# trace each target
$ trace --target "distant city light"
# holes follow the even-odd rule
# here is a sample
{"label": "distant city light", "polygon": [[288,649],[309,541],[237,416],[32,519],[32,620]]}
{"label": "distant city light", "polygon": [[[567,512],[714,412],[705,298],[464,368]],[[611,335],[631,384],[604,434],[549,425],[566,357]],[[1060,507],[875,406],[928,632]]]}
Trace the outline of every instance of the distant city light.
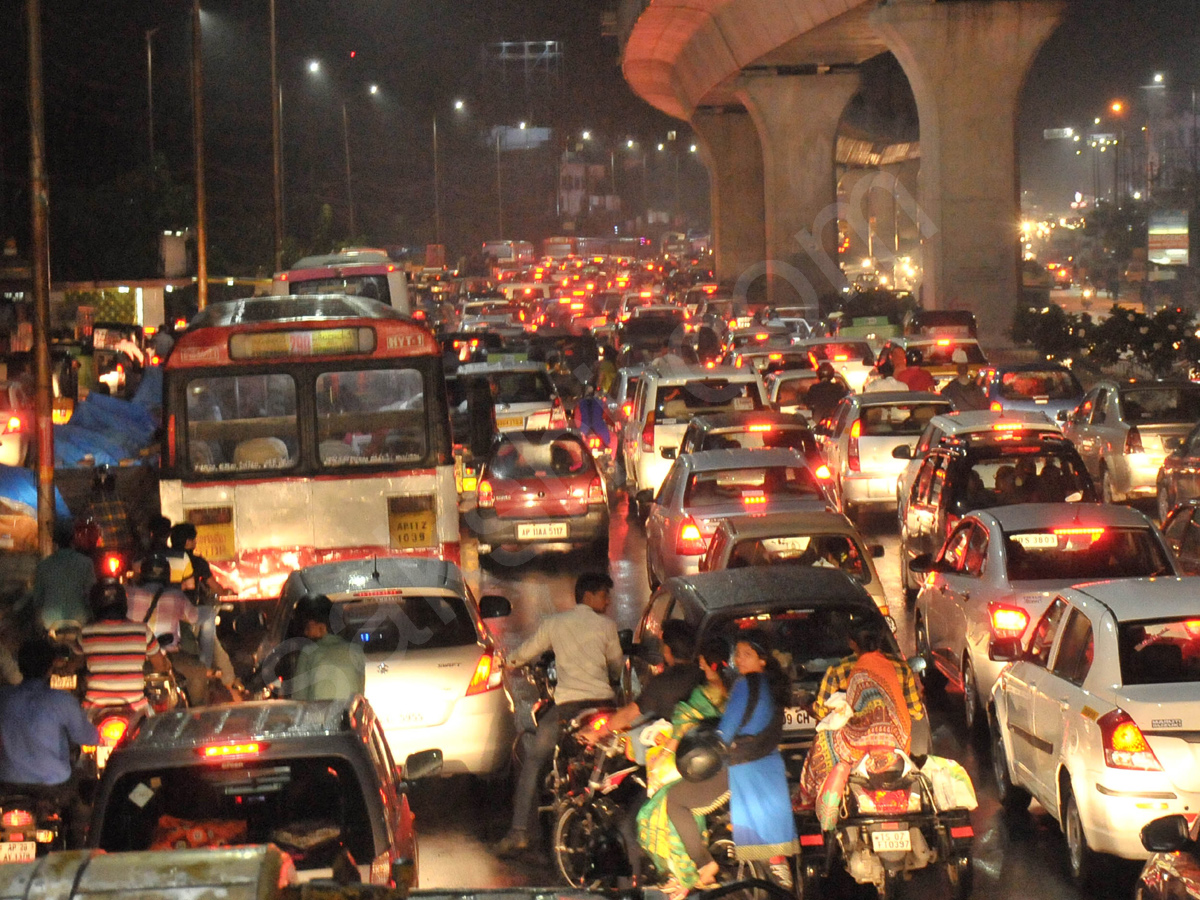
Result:
{"label": "distant city light", "polygon": [[375,95],[379,93],[379,88],[377,84],[371,84],[369,87],[369,92],[371,95]]}
{"label": "distant city light", "polygon": [[695,144],[691,144],[688,151],[693,153],[697,152],[697,145]]}
{"label": "distant city light", "polygon": [[1162,84],[1164,81],[1164,77],[1163,73],[1156,73],[1153,79],[1155,84]]}
{"label": "distant city light", "polygon": [[663,151],[664,149],[664,144],[660,142],[657,146],[657,150],[659,151]]}
{"label": "distant city light", "polygon": [[462,111],[464,108],[464,101],[460,99],[454,101],[454,109],[457,111]]}
{"label": "distant city light", "polygon": [[1114,101],[1111,105],[1110,109],[1111,109],[1113,113],[1120,114],[1124,109],[1124,104],[1120,101]]}
{"label": "distant city light", "polygon": [[523,130],[527,128],[527,124],[524,120],[519,123],[519,129]]}
{"label": "distant city light", "polygon": [[627,148],[633,149],[635,143],[632,139],[628,139],[626,143]]}
{"label": "distant city light", "polygon": [[1098,126],[1101,122],[1101,118],[1097,116],[1094,120],[1094,124]]}
{"label": "distant city light", "polygon": [[315,60],[311,60],[308,64],[308,71],[311,73],[318,73],[320,70],[320,65],[319,61]]}
{"label": "distant city light", "polygon": [[583,131],[581,136],[584,141],[591,140],[591,135],[590,131]]}

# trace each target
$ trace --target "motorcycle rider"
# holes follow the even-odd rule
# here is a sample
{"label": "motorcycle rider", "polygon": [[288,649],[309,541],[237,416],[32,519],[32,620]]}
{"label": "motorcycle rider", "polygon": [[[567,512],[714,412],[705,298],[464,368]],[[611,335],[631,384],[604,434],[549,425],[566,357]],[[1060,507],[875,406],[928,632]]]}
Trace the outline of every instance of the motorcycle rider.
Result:
{"label": "motorcycle rider", "polygon": [[128,617],[128,600],[124,587],[116,580],[106,579],[93,586],[89,598],[96,620],[82,629],[80,639],[88,675],[84,707],[129,705],[135,713],[147,714],[150,709],[145,693],[145,666],[147,661],[156,672],[165,673],[170,670],[170,663],[149,626],[144,623],[130,621]]}
{"label": "motorcycle rider", "polygon": [[100,538],[97,546],[101,549],[122,553],[127,563],[135,548],[135,542],[126,505],[117,494],[115,477],[110,465],[102,465],[96,468],[93,480],[93,492],[88,502],[85,518],[94,522],[99,529]]}
{"label": "motorcycle rider", "polygon": [[17,663],[23,678],[21,684],[0,686],[0,793],[24,795],[52,803],[64,817],[69,847],[82,847],[86,817],[78,789],[78,777],[73,767],[71,746],[96,745],[100,739],[97,730],[87,718],[73,694],[49,688],[49,677],[55,656],[54,647],[44,639],[36,638],[24,642],[18,651]]}
{"label": "motorcycle rider", "polygon": [[514,856],[529,849],[538,784],[543,770],[552,758],[560,736],[560,725],[585,709],[599,705],[612,705],[616,698],[611,684],[620,677],[624,662],[615,622],[606,616],[613,581],[606,573],[584,573],[575,583],[575,608],[543,618],[535,633],[520,645],[508,660],[509,667],[521,667],[548,652],[555,653],[557,676],[554,702],[538,723],[529,754],[522,767],[514,791],[512,820],[509,832],[493,849],[502,858]]}
{"label": "motorcycle rider", "polygon": [[82,624],[91,620],[92,616],[87,602],[88,594],[96,580],[95,568],[91,559],[74,548],[74,531],[69,521],[60,519],[55,522],[53,530],[54,552],[37,563],[32,592],[26,605],[20,608],[26,625],[35,629],[46,629],[63,620],[73,620]]}
{"label": "motorcycle rider", "polygon": [[978,385],[974,384],[970,373],[967,353],[961,348],[955,348],[951,358],[956,367],[956,377],[942,388],[941,395],[951,402],[953,409],[957,411],[986,410],[988,406],[987,398]]}
{"label": "motorcycle rider", "polygon": [[805,394],[805,401],[811,412],[813,422],[820,422],[831,414],[840,400],[850,392],[844,384],[835,380],[836,371],[832,363],[824,359],[817,367],[818,380],[808,388]]}
{"label": "motorcycle rider", "polygon": [[172,586],[170,564],[164,556],[151,556],[142,562],[139,583],[127,589],[128,615],[131,621],[147,624],[158,639],[169,634],[173,638],[166,650],[175,671],[183,677],[191,705],[204,705],[208,702],[207,679],[207,667],[201,663],[198,654],[183,646],[181,640],[181,622],[195,626],[199,620],[199,611],[180,587]]}

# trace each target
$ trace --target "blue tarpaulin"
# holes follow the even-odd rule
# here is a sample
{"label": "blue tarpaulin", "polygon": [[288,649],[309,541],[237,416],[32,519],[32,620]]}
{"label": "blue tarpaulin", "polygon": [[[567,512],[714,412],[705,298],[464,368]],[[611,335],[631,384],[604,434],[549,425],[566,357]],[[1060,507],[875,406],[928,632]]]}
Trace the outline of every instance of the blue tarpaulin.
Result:
{"label": "blue tarpaulin", "polygon": [[[142,401],[130,401],[92,392],[84,402],[77,405],[70,421],[64,425],[55,426],[55,466],[76,466],[82,464],[85,456],[90,455],[96,465],[117,465],[124,459],[138,459],[142,449],[149,445],[157,425],[156,419]],[[147,390],[145,399],[152,400],[155,392],[152,384]],[[157,377],[157,395],[161,398],[161,377]]]}
{"label": "blue tarpaulin", "polygon": [[[0,497],[29,506],[36,514],[37,504],[37,479],[36,472],[25,468],[0,465]],[[56,487],[55,494],[55,509],[57,517],[70,518],[70,511]]]}

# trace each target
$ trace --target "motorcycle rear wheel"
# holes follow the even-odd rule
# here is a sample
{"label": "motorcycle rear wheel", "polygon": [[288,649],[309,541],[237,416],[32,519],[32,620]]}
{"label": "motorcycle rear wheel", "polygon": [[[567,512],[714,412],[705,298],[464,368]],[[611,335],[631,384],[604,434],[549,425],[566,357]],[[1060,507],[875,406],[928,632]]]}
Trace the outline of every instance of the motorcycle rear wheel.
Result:
{"label": "motorcycle rear wheel", "polygon": [[949,896],[954,900],[965,900],[970,897],[973,889],[973,868],[970,856],[959,856],[947,862],[944,869],[947,883],[949,887]]}
{"label": "motorcycle rear wheel", "polygon": [[606,823],[598,809],[591,804],[578,805],[573,803],[563,807],[558,814],[553,833],[552,845],[555,864],[561,878],[573,888],[592,889],[601,886],[601,879],[589,877],[590,860],[589,853],[593,841],[600,830],[606,827]]}

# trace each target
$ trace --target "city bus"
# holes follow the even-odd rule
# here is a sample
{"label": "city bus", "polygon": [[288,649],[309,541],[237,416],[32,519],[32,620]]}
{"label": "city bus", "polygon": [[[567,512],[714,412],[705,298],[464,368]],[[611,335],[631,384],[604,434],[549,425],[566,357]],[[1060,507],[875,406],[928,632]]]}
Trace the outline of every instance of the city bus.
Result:
{"label": "city bus", "polygon": [[533,244],[527,241],[518,241],[497,240],[483,242],[482,251],[485,256],[490,255],[495,261],[495,265],[504,268],[519,268],[533,264],[534,258],[534,249]]}
{"label": "city bus", "polygon": [[344,294],[252,298],[208,305],[179,338],[164,370],[164,415],[166,434],[160,492],[162,513],[174,522],[189,521],[198,528],[198,553],[209,560],[220,583],[242,599],[275,598],[290,571],[319,562],[375,556],[417,555],[459,562],[459,529],[452,446],[440,344],[430,330],[378,301]]}
{"label": "city bus", "polygon": [[543,242],[543,257],[554,259],[564,259],[580,255],[579,238],[571,236],[557,236],[546,238]]}
{"label": "city bus", "polygon": [[335,253],[301,258],[288,270],[274,274],[270,293],[276,296],[326,294],[345,294],[378,300],[404,313],[411,312],[405,273],[402,266],[390,258],[386,250],[370,248],[346,248]]}

